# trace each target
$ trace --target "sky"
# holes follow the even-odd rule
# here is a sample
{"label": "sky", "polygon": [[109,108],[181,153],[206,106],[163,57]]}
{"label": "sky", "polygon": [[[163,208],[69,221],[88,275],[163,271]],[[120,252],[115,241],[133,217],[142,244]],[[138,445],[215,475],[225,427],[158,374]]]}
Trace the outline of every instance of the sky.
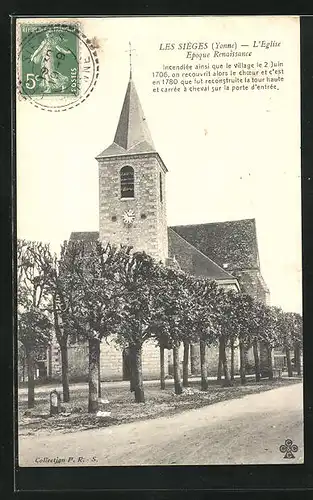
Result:
{"label": "sky", "polygon": [[[17,100],[17,225],[18,237],[35,240],[49,241],[54,249],[74,231],[98,231],[98,171],[96,155],[112,143],[128,82],[129,68],[128,41],[133,45],[133,77],[155,146],[167,167],[166,192],[168,225],[192,224],[249,218],[255,218],[262,274],[270,289],[272,304],[281,306],[284,310],[301,312],[301,191],[300,152],[300,72],[299,23],[296,17],[224,18],[99,18],[79,19],[83,30],[90,39],[96,37],[100,71],[95,90],[81,105],[62,113],[49,112],[36,108],[30,102]],[[281,41],[279,48],[254,51],[249,61],[264,60],[282,61],[284,66],[284,81],[279,91],[241,91],[230,93],[158,93],[152,91],[152,73],[160,70],[163,64],[181,64],[189,62],[184,51],[163,51],[159,49],[161,43],[198,42],[232,42],[252,44],[253,40]]]}

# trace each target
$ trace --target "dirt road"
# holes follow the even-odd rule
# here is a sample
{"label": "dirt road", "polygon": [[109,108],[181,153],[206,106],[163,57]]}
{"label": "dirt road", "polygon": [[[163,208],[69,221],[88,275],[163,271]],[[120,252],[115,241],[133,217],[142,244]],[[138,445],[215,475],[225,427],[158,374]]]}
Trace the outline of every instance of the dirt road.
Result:
{"label": "dirt road", "polygon": [[[187,411],[177,415],[106,428],[65,434],[40,435],[30,437],[24,436],[19,439],[19,448],[20,466],[50,466],[161,465],[178,464],[182,465],[207,464],[254,464],[303,463],[302,392],[302,383],[290,386],[276,389],[234,400],[227,401],[199,409]],[[294,453],[295,458],[284,458],[284,454],[279,451],[279,446],[290,438],[298,447],[298,451]]]}

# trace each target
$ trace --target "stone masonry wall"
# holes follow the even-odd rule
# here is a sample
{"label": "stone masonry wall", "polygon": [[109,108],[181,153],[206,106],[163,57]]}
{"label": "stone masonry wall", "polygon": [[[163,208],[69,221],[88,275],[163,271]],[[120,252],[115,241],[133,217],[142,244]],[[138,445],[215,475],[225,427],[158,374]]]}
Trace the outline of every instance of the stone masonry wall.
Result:
{"label": "stone masonry wall", "polygon": [[[122,349],[113,343],[108,344],[104,343],[101,346],[101,380],[123,380],[123,360]],[[160,374],[160,361],[159,348],[154,343],[146,342],[143,347],[142,354],[142,365],[143,379],[146,380],[159,378]],[[167,363],[165,367],[166,375],[168,371]],[[165,359],[166,361],[166,354]]]}
{"label": "stone masonry wall", "polygon": [[[165,174],[158,159],[155,154],[146,154],[144,155],[132,155],[125,157],[117,157],[110,159],[99,159],[99,183],[100,239],[105,242],[109,241],[117,245],[122,244],[131,246],[136,250],[143,250],[154,258],[164,261],[168,256],[168,247],[165,190]],[[120,169],[125,166],[131,166],[134,170],[134,199],[122,199],[120,188]],[[125,210],[132,210],[135,214],[135,221],[129,227],[123,223],[122,215]],[[162,202],[160,194],[160,174],[162,178]],[[117,220],[112,220],[113,216]]]}
{"label": "stone masonry wall", "polygon": [[[208,346],[207,349],[207,358],[208,372],[207,372],[209,376],[216,376],[218,371],[219,350],[217,346]],[[190,359],[192,368],[194,373],[192,374],[196,375],[200,374],[200,349],[199,344],[193,344],[191,350],[191,354]],[[240,361],[239,360],[239,350],[235,348],[234,361],[234,369],[235,375],[239,374]],[[230,348],[226,348],[226,352],[228,364],[230,370],[231,362],[231,352]]]}
{"label": "stone masonry wall", "polygon": [[88,371],[88,348],[87,344],[81,344],[81,343],[69,347],[68,353],[69,369],[69,377],[71,381],[79,381],[86,378]]}
{"label": "stone masonry wall", "polygon": [[121,348],[112,342],[108,344],[104,341],[101,345],[100,363],[101,367],[101,380],[123,380],[123,361],[122,352]]}
{"label": "stone masonry wall", "polygon": [[[100,359],[101,381],[114,381],[123,379],[123,360],[122,349],[113,342],[110,343],[102,342],[101,347]],[[87,380],[88,374],[88,347],[87,343],[81,343],[70,345],[68,349],[69,371],[69,377],[71,382]],[[159,348],[153,343],[146,342],[143,347],[142,358],[142,368],[144,380],[155,379],[160,377],[160,361]],[[61,380],[61,360],[57,345],[53,345],[53,349],[54,355],[53,360],[51,378],[53,380]],[[167,356],[165,353],[165,374],[168,374]]]}

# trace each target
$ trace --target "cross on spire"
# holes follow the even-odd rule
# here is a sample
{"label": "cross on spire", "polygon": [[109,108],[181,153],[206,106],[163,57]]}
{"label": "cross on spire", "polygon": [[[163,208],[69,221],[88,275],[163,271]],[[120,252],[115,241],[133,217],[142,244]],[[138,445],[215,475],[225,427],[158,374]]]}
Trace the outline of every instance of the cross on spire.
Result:
{"label": "cross on spire", "polygon": [[131,44],[129,41],[129,49],[123,51],[129,53],[130,75],[120,115],[115,134],[113,143],[100,154],[97,158],[105,158],[114,155],[120,156],[126,153],[132,154],[143,153],[156,153],[155,147],[153,142],[134,83],[132,79],[132,51]]}
{"label": "cross on spire", "polygon": [[126,51],[129,52],[129,57],[130,73],[130,81],[132,78],[132,52],[136,50],[134,49],[132,49],[131,46],[131,42],[129,42],[129,49]]}

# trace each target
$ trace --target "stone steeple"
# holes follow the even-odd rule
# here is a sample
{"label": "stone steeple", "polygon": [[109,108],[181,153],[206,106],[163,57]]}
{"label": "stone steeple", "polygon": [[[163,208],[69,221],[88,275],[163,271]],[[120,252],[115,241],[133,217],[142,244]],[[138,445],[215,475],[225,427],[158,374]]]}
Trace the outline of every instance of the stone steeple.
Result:
{"label": "stone steeple", "polygon": [[132,73],[130,70],[130,76],[123,104],[113,143],[100,154],[97,158],[104,158],[109,156],[125,154],[150,153],[155,153],[156,151],[140,101],[132,77]]}
{"label": "stone steeple", "polygon": [[117,246],[126,245],[136,251],[143,251],[157,260],[165,262],[168,257],[168,242],[166,212],[166,200],[165,179],[167,168],[155,148],[132,77],[131,58],[131,47],[130,50],[130,75],[113,143],[101,153],[97,157],[99,168],[99,239]]}

